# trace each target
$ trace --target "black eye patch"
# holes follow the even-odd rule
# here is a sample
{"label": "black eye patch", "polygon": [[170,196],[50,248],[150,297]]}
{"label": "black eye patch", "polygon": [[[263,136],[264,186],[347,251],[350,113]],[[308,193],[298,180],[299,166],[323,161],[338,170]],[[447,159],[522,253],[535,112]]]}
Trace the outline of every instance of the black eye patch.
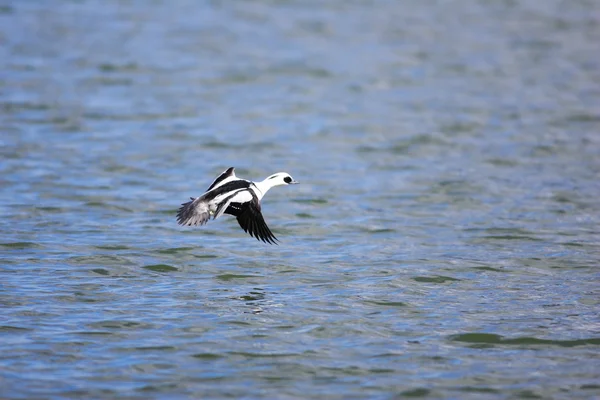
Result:
{"label": "black eye patch", "polygon": [[284,182],[289,184],[290,183],[292,182],[292,178],[288,176],[287,176],[284,178]]}

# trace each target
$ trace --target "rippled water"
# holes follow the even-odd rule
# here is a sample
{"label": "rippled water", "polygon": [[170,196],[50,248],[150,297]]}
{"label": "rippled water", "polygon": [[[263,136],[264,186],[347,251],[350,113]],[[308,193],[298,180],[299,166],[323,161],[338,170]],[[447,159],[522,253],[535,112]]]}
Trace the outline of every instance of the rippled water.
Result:
{"label": "rippled water", "polygon": [[[0,7],[0,191],[0,397],[5,398],[429,398],[592,398],[600,395],[599,345],[600,175],[600,7],[593,1],[537,1],[311,2],[305,1],[181,2],[9,1]],[[278,171],[287,171],[303,185],[274,188],[262,203],[266,220],[282,243],[278,246],[264,245],[242,232],[233,218],[225,217],[199,229],[177,227],[174,216],[180,203],[201,193],[221,170],[236,165],[239,176],[258,180]]]}

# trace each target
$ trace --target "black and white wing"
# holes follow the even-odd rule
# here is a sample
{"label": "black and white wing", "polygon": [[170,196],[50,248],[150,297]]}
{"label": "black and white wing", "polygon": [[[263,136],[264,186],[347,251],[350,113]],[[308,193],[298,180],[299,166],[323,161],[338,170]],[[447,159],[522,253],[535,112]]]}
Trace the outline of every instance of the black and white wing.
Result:
{"label": "black and white wing", "polygon": [[209,187],[207,191],[213,190],[212,189],[221,185],[227,180],[228,181],[238,178],[235,176],[234,167],[230,167],[218,176]]}
{"label": "black and white wing", "polygon": [[215,219],[222,215],[226,210],[232,201],[239,201],[244,202],[251,201],[253,195],[247,190],[252,182],[236,178],[231,179],[231,175],[218,182],[212,184],[213,188],[197,198],[189,198],[192,200],[182,204],[177,215],[177,220],[180,225],[204,225],[212,217]]}
{"label": "black and white wing", "polygon": [[261,207],[258,199],[254,196],[252,201],[244,203],[234,203],[228,208],[227,212],[236,216],[240,227],[246,232],[257,239],[266,243],[275,244],[278,240],[270,230],[265,221],[261,212]]}
{"label": "black and white wing", "polygon": [[183,203],[179,209],[177,215],[177,220],[178,224],[190,226],[195,225],[203,225],[207,223],[210,218],[210,214],[209,209],[206,203],[202,201],[202,198],[195,198],[191,197],[189,202]]}
{"label": "black and white wing", "polygon": [[232,201],[241,201],[243,202],[252,200],[252,196],[247,189],[251,182],[244,180],[237,179],[218,184],[211,190],[197,198],[189,198],[192,200],[182,204],[177,215],[177,220],[180,225],[203,225],[209,220],[211,216],[215,219],[222,215]]}

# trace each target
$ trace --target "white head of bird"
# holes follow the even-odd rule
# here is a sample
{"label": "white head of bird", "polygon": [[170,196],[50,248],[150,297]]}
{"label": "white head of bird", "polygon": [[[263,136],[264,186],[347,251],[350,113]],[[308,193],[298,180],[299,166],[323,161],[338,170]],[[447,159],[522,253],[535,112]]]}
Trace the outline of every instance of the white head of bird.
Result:
{"label": "white head of bird", "polygon": [[284,172],[279,172],[274,174],[259,182],[255,182],[255,186],[261,191],[263,195],[271,188],[276,186],[285,185],[297,184],[300,182],[295,181],[288,173]]}

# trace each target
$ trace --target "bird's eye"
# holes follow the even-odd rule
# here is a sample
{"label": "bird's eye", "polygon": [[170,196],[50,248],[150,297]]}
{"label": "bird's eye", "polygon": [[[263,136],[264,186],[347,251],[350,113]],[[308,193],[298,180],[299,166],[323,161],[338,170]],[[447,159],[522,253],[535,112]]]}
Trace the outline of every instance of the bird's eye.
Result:
{"label": "bird's eye", "polygon": [[286,176],[284,179],[284,182],[288,184],[292,182],[292,178],[290,176]]}

